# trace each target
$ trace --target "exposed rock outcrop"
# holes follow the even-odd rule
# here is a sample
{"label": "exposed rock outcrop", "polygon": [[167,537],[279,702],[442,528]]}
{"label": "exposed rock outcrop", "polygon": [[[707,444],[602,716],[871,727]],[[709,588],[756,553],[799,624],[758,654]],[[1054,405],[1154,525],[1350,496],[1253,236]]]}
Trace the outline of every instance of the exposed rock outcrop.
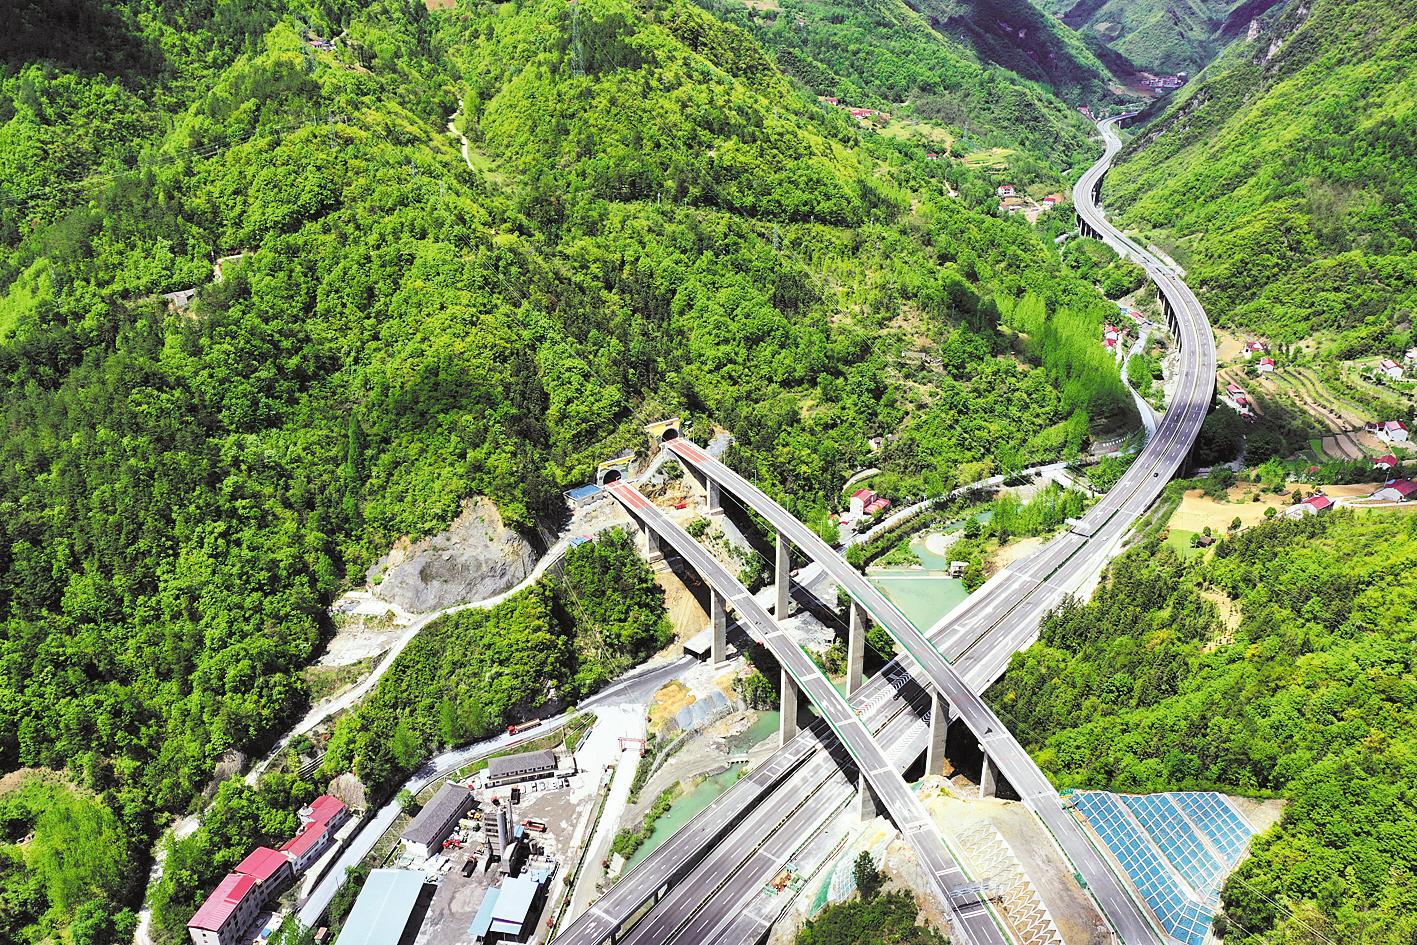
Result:
{"label": "exposed rock outcrop", "polygon": [[374,596],[413,613],[423,613],[467,602],[479,601],[506,591],[524,579],[534,567],[536,556],[530,544],[518,533],[505,527],[494,504],[486,498],[465,501],[462,512],[446,531],[413,543],[402,538],[385,557],[368,570],[367,579]]}

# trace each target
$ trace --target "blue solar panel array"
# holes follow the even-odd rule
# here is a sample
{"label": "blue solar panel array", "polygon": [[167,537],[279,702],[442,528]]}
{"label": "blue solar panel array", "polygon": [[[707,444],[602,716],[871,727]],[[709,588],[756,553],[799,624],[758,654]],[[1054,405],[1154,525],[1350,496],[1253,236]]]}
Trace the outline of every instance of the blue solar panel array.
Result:
{"label": "blue solar panel array", "polygon": [[1105,792],[1078,792],[1073,795],[1079,809],[1117,859],[1167,932],[1185,945],[1202,945],[1218,903],[1218,886],[1240,858],[1253,832],[1222,794],[1193,792],[1128,797]]}

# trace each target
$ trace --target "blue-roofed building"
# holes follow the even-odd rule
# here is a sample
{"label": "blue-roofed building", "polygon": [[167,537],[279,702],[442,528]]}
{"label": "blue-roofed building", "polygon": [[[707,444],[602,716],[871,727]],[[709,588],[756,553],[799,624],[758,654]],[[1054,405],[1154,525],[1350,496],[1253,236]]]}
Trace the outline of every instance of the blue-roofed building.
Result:
{"label": "blue-roofed building", "polygon": [[481,942],[487,940],[493,920],[495,908],[500,895],[500,887],[494,887],[487,890],[476,914],[468,930],[475,942]]}
{"label": "blue-roofed building", "polygon": [[1203,945],[1219,903],[1220,886],[1242,857],[1254,831],[1224,795],[1208,792],[1187,792],[1141,796],[1085,791],[1071,794],[1078,809],[1127,874],[1155,917],[1173,940],[1188,945]]}
{"label": "blue-roofed building", "polygon": [[574,507],[579,507],[588,504],[602,494],[602,489],[597,484],[586,484],[566,491],[565,495],[569,503]]}
{"label": "blue-roofed building", "polygon": [[539,871],[518,877],[505,879],[501,886],[487,890],[469,931],[475,943],[523,942],[527,940],[533,932],[549,871]]}
{"label": "blue-roofed building", "polygon": [[398,945],[404,938],[424,886],[425,874],[421,871],[397,869],[374,869],[370,874],[343,926],[340,936],[340,945]]}

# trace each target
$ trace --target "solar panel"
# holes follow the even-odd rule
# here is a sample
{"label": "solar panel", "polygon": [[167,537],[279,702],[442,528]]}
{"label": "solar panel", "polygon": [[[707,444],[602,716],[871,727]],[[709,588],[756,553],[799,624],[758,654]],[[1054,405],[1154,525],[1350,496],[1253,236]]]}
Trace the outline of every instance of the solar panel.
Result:
{"label": "solar panel", "polygon": [[1122,866],[1165,930],[1183,945],[1203,945],[1219,901],[1218,886],[1243,853],[1253,831],[1224,796],[1215,793],[1188,792],[1142,796],[1125,796],[1104,792],[1076,792],[1077,807]]}

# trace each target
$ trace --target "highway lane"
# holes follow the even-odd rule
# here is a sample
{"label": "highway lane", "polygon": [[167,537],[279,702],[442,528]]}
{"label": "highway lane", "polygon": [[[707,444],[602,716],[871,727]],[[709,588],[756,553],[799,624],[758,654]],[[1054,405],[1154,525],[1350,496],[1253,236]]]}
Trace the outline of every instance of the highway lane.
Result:
{"label": "highway lane", "polygon": [[[971,688],[981,692],[1004,670],[1013,652],[1033,641],[1040,616],[1097,571],[1115,545],[1182,463],[1210,403],[1214,382],[1214,347],[1204,313],[1192,294],[1161,262],[1123,239],[1114,244],[1142,261],[1176,311],[1174,326],[1188,367],[1161,428],[1128,473],[1110,493],[1111,501],[1077,529],[1052,540],[1044,551],[1005,570],[974,595],[945,622],[931,629],[932,640],[956,663]],[[762,836],[738,831],[718,845],[719,860],[738,858],[740,866],[727,881],[714,881],[721,863],[717,860],[682,886],[695,892],[677,901],[665,899],[652,914],[690,912],[699,924],[685,926],[684,941],[710,917],[720,920],[719,932],[727,935],[721,922],[736,919],[739,927],[751,920],[736,905],[756,896],[775,868],[770,856],[765,867],[755,861],[744,863],[763,842]],[[1098,233],[1105,233],[1106,222],[1092,200],[1093,184],[1120,145],[1106,122],[1101,126],[1108,145],[1105,156],[1080,182],[1075,199],[1080,213]],[[635,891],[669,874],[650,869],[649,860],[610,891],[629,900],[648,901]],[[875,713],[885,704],[898,704],[877,676],[854,696],[853,704]],[[803,793],[815,790],[809,767],[798,768],[780,790]],[[843,781],[817,794],[820,804],[839,803],[850,795],[851,786]],[[737,792],[763,792],[745,779],[719,799],[726,802]],[[669,846],[680,850],[693,844],[682,831]],[[923,727],[917,727],[914,755],[924,749]],[[805,740],[799,737],[783,751],[801,751]],[[799,820],[789,820],[782,832],[797,833]],[[571,941],[595,942],[602,938],[589,936]],[[886,670],[899,672],[900,662],[893,662]],[[718,890],[707,903],[705,890]],[[796,816],[805,824],[805,807]],[[628,912],[610,910],[622,918]],[[913,716],[918,725],[919,704]]]}
{"label": "highway lane", "polygon": [[726,598],[753,635],[766,645],[829,727],[918,857],[942,905],[950,910],[966,942],[1008,944],[1008,940],[989,909],[960,908],[951,893],[972,881],[942,838],[920,801],[862,719],[804,651],[719,561],[627,482],[608,484],[607,491],[639,520],[678,552],[693,569]]}

